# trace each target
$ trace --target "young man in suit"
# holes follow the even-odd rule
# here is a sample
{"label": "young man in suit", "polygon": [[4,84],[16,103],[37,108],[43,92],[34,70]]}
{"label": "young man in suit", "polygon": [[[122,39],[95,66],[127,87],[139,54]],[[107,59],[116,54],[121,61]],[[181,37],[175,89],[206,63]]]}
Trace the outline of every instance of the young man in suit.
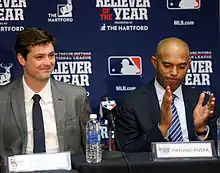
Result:
{"label": "young man in suit", "polygon": [[151,151],[151,142],[164,142],[169,141],[176,142],[215,139],[216,133],[216,116],[213,117],[215,105],[215,98],[213,94],[210,95],[208,101],[205,103],[205,94],[195,89],[182,85],[183,82],[191,61],[190,56],[190,51],[188,46],[184,41],[177,38],[166,38],[157,45],[156,55],[151,57],[151,61],[156,71],[156,77],[148,84],[126,95],[122,100],[119,107],[119,114],[116,118],[116,135],[124,151],[128,152]]}
{"label": "young man in suit", "polygon": [[55,65],[55,40],[53,36],[47,32],[43,30],[35,28],[28,28],[18,33],[15,46],[15,49],[18,61],[23,68],[24,73],[22,77],[7,85],[0,88],[0,108],[1,112],[0,141],[0,153],[9,155],[22,154],[27,154],[43,152],[48,152],[46,153],[69,151],[74,154],[82,153],[85,148],[85,133],[86,123],[89,118],[89,113],[91,112],[85,89],[79,86],[71,85],[57,81],[50,77]]}

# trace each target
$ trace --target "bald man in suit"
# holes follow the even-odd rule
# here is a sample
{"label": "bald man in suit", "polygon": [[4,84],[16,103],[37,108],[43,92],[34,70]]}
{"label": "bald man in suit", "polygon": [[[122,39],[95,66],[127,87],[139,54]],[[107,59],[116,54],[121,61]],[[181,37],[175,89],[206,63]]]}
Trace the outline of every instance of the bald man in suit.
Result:
{"label": "bald man in suit", "polygon": [[[183,40],[176,38],[166,38],[157,45],[156,55],[151,57],[151,61],[156,71],[156,77],[152,81],[140,88],[128,94],[121,99],[119,110],[119,114],[116,118],[116,135],[124,151],[129,152],[138,152],[142,151],[147,152],[151,152],[151,142],[184,142],[202,140],[216,140],[216,122],[217,116],[214,116],[215,100],[214,94],[208,96],[198,90],[182,84],[183,82],[191,61],[189,47]],[[207,103],[205,97],[209,97]]]}

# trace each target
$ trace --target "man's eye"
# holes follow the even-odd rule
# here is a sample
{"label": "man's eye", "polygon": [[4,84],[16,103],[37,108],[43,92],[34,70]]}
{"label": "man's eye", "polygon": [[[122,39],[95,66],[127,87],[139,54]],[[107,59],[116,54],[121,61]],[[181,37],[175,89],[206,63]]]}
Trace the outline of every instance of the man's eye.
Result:
{"label": "man's eye", "polygon": [[164,67],[168,67],[167,68],[172,66],[170,65],[172,64],[164,64]]}
{"label": "man's eye", "polygon": [[180,69],[183,69],[187,66],[184,64],[180,65],[179,66]]}
{"label": "man's eye", "polygon": [[42,56],[37,56],[36,59],[42,59],[44,57]]}
{"label": "man's eye", "polygon": [[55,56],[56,55],[52,54],[48,56],[51,58],[54,58]]}

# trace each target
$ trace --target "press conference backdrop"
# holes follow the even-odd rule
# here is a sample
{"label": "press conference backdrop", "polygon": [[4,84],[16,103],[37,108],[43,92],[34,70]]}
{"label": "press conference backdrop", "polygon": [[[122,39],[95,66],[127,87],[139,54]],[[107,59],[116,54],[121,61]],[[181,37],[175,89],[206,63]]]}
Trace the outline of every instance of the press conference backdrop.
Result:
{"label": "press conference backdrop", "polygon": [[129,92],[149,81],[154,77],[155,73],[150,61],[150,57],[155,53],[156,44],[162,39],[166,37],[178,37],[186,41],[190,45],[192,62],[186,76],[185,83],[187,85],[200,87],[202,90],[215,93],[217,98],[220,99],[219,83],[220,51],[218,43],[219,39],[219,0],[108,0],[11,0],[0,0],[0,85],[4,85],[16,79],[22,75],[22,70],[17,61],[14,51],[14,44],[16,31],[20,31],[27,27],[37,27],[46,29],[54,35],[57,41],[56,52],[57,65],[53,73],[53,77],[58,80],[73,84],[80,85],[86,88],[90,99],[93,110],[97,112],[101,96],[106,95],[116,99],[126,92]]}

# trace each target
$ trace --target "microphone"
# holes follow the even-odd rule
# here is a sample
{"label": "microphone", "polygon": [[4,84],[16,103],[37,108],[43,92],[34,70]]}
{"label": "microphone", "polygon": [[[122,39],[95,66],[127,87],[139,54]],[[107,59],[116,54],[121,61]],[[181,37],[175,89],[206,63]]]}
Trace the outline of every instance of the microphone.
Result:
{"label": "microphone", "polygon": [[105,119],[108,120],[108,126],[110,130],[115,130],[115,124],[114,120],[116,115],[116,104],[115,100],[108,100],[110,99],[106,96],[103,96],[101,100],[102,100],[101,103],[100,107],[101,107],[100,111],[100,115]]}
{"label": "microphone", "polygon": [[108,143],[104,146],[106,146],[106,149],[108,149],[108,151],[116,150],[115,145],[115,124],[114,120],[116,113],[116,102],[114,100],[110,100],[107,96],[103,96],[102,98],[101,96],[100,109],[100,115],[107,123],[107,131],[108,137],[106,141]]}
{"label": "microphone", "polygon": [[119,150],[120,151],[112,151],[111,148],[111,133],[110,133],[109,138],[110,142],[109,143],[109,151],[104,151],[103,154],[104,158],[109,159],[124,158],[124,159],[129,171],[129,173],[132,173],[131,167],[125,154],[122,150],[121,146],[117,138],[117,135],[115,129],[115,123],[114,119],[117,114],[116,104],[115,100],[108,100],[110,99],[106,96],[102,96],[104,97],[101,97],[100,110],[100,116],[107,120],[108,122],[109,133],[110,132],[115,131],[115,140],[118,146]]}

